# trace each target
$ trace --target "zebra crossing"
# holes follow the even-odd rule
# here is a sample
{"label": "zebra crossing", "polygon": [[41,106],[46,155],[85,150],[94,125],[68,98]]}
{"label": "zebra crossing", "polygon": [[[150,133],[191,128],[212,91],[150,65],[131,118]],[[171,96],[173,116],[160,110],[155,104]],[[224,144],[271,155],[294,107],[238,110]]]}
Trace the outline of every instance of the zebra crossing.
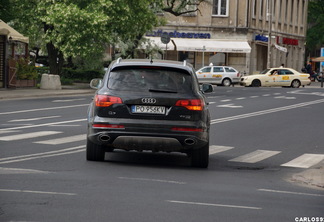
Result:
{"label": "zebra crossing", "polygon": [[[7,142],[20,140],[31,139],[31,142],[35,144],[51,145],[55,146],[56,145],[67,144],[75,142],[81,142],[84,151],[84,146],[86,138],[86,134],[82,134],[70,136],[63,136],[59,137],[63,132],[59,131],[38,131],[30,133],[22,133],[19,131],[11,130],[6,131],[0,131],[0,141],[5,141]],[[227,161],[231,162],[244,163],[255,164],[270,158],[274,158],[275,156],[280,155],[281,151],[265,150],[260,149],[249,153],[244,154],[228,160]],[[324,154],[313,154],[307,153],[286,162],[279,166],[285,167],[298,168],[309,168],[321,162],[324,158]],[[209,155],[211,156],[231,150],[236,148],[235,147],[216,145],[210,145]],[[46,139],[46,136],[53,136],[54,134],[58,138],[51,139]],[[7,162],[0,162],[0,164]]]}

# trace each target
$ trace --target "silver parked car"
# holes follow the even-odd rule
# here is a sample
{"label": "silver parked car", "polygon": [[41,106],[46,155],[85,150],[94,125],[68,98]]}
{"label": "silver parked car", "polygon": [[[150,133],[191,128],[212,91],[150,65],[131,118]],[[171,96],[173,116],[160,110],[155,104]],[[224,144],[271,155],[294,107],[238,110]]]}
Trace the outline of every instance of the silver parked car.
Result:
{"label": "silver parked car", "polygon": [[234,84],[238,84],[240,80],[241,74],[237,70],[232,67],[226,66],[205,66],[198,70],[196,73],[199,83],[208,83],[225,86],[229,86]]}

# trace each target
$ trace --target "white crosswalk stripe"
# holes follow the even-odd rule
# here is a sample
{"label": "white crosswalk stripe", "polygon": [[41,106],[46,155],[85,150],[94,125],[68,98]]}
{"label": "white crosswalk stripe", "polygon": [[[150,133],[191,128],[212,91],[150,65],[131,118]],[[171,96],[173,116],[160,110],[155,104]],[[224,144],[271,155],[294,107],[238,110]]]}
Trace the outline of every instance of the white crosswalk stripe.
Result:
{"label": "white crosswalk stripe", "polygon": [[271,157],[280,153],[280,151],[276,151],[262,150],[256,150],[256,151],[238,157],[230,160],[228,161],[237,162],[254,163],[258,162]]}
{"label": "white crosswalk stripe", "polygon": [[27,133],[23,134],[19,134],[8,136],[6,136],[0,137],[0,141],[13,141],[27,139],[39,137],[45,136],[59,134],[63,132],[55,131],[39,131],[37,132]]}
{"label": "white crosswalk stripe", "polygon": [[82,135],[78,135],[66,137],[60,138],[49,140],[39,141],[33,143],[42,144],[55,145],[69,143],[79,141],[85,140],[86,138],[86,134],[80,134]]}
{"label": "white crosswalk stripe", "polygon": [[16,130],[2,130],[4,131],[0,130],[0,134],[7,134],[11,133],[20,132]]}
{"label": "white crosswalk stripe", "polygon": [[308,168],[317,164],[323,160],[324,160],[324,155],[318,154],[304,154],[286,163],[281,165],[282,166],[287,167],[304,168]]}
{"label": "white crosswalk stripe", "polygon": [[222,152],[229,150],[234,148],[235,147],[225,146],[221,146],[213,145],[209,147],[209,155],[211,155]]}

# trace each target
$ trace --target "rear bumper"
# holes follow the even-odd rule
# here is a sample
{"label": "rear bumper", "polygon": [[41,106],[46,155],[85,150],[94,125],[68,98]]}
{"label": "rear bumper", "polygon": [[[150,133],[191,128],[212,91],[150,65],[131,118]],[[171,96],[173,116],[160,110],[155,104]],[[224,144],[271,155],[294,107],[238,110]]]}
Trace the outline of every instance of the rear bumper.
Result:
{"label": "rear bumper", "polygon": [[198,149],[202,147],[208,143],[209,137],[209,131],[199,132],[175,132],[162,130],[159,132],[155,129],[150,131],[146,129],[144,130],[129,130],[124,129],[118,130],[102,130],[94,129],[89,126],[87,138],[96,144],[106,146],[112,149],[134,150],[139,151],[148,150],[156,152],[162,151],[163,152],[185,152],[194,149]]}

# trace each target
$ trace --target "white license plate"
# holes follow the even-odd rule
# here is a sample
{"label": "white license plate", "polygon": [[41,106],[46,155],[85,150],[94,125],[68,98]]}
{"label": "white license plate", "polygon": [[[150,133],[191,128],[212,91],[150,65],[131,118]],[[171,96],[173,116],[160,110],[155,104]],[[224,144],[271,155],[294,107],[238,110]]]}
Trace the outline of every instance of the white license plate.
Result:
{"label": "white license plate", "polygon": [[165,107],[163,106],[147,106],[139,105],[136,105],[132,106],[132,113],[141,113],[158,114],[165,114]]}

